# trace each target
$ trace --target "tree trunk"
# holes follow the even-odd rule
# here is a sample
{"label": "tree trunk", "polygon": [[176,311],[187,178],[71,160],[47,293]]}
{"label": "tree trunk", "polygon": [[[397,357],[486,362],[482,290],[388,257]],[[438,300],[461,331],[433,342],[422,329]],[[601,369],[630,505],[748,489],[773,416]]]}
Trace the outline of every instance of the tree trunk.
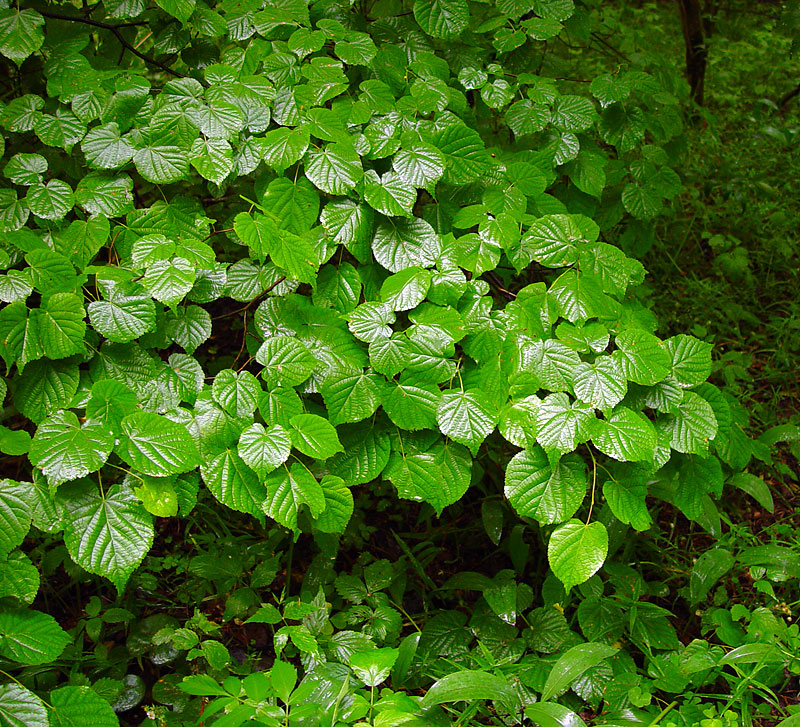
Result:
{"label": "tree trunk", "polygon": [[707,49],[704,37],[704,30],[702,14],[699,0],[678,0],[686,51],[686,73],[690,88],[690,98],[698,105],[703,105],[704,99],[704,85],[707,60]]}

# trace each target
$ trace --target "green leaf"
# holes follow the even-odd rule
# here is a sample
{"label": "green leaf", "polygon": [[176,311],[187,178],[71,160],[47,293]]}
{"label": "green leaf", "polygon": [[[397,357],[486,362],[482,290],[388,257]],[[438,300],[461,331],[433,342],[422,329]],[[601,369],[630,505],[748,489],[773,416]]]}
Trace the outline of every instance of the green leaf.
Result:
{"label": "green leaf", "polygon": [[735,564],[735,559],[731,552],[723,548],[716,547],[705,552],[696,560],[690,574],[689,585],[690,604],[696,605],[705,599],[708,593],[721,577],[727,573]]}
{"label": "green leaf", "polygon": [[0,597],[12,597],[24,604],[32,604],[39,590],[40,584],[40,577],[38,569],[33,564],[28,556],[18,550],[11,553],[7,559],[0,564]]}
{"label": "green leaf", "polygon": [[74,201],[72,188],[66,183],[57,179],[53,179],[44,184],[38,183],[30,186],[25,201],[29,209],[37,216],[46,220],[61,220],[72,208]]}
{"label": "green leaf", "polygon": [[413,8],[414,15],[422,30],[428,34],[438,38],[454,38],[467,28],[469,21],[469,9],[466,0],[415,0]]}
{"label": "green leaf", "polygon": [[617,359],[611,356],[601,356],[592,364],[581,362],[572,369],[572,380],[576,398],[601,410],[609,410],[613,408],[623,399],[627,392],[627,382],[622,372],[622,368]]}
{"label": "green leaf", "polygon": [[298,509],[303,505],[307,505],[312,515],[316,517],[323,513],[326,507],[324,491],[313,475],[300,463],[295,463],[290,468],[284,465],[265,478],[266,497],[262,505],[263,512],[280,524],[291,529],[296,529]]}
{"label": "green leaf", "polygon": [[8,727],[50,727],[47,710],[41,699],[35,694],[21,685],[9,683],[0,686],[0,721]]}
{"label": "green leaf", "polygon": [[327,373],[320,389],[328,414],[331,424],[335,426],[348,422],[358,422],[372,415],[379,405],[379,392],[377,379],[374,375],[358,371],[351,371],[340,369],[335,369]]}
{"label": "green leaf", "polygon": [[401,497],[420,502],[429,502],[439,515],[446,507],[458,501],[468,489],[470,482],[472,461],[466,449],[455,443],[449,442],[424,451],[406,451],[405,447],[393,452],[382,475],[395,485]]}
{"label": "green leaf", "polygon": [[641,531],[648,530],[652,524],[652,519],[648,511],[645,499],[648,491],[646,478],[633,475],[606,481],[603,485],[603,493],[613,514],[622,522],[630,524],[634,529]]}
{"label": "green leaf", "polygon": [[643,385],[651,385],[658,382],[669,374],[672,366],[672,358],[665,344],[653,335],[639,329],[632,329],[619,334],[616,338],[617,350],[614,354],[621,366],[623,372],[627,379]]}
{"label": "green leaf", "polygon": [[301,452],[306,455],[318,459],[326,459],[343,450],[335,428],[330,422],[322,417],[311,414],[300,414],[291,418],[290,423],[292,428],[290,433],[293,445]]}
{"label": "green leaf", "polygon": [[121,435],[117,450],[121,458],[138,471],[153,476],[166,476],[189,471],[199,464],[199,455],[192,437],[183,425],[159,415],[146,412],[136,412],[125,417],[121,424]]}
{"label": "green leaf", "polygon": [[275,218],[282,228],[297,235],[301,235],[311,229],[317,218],[319,207],[319,194],[310,181],[303,177],[298,178],[295,182],[285,177],[276,178],[268,185],[266,193],[261,200],[262,207]]}
{"label": "green leaf", "polygon": [[0,451],[11,456],[17,456],[28,453],[30,447],[31,437],[25,430],[13,430],[1,425],[0,426]]}
{"label": "green leaf", "polygon": [[50,702],[53,708],[52,717],[52,727],[118,727],[119,721],[111,706],[89,686],[64,686],[52,691],[50,695]]}
{"label": "green leaf", "polygon": [[194,141],[190,150],[189,161],[202,177],[219,185],[224,182],[233,169],[234,165],[233,151],[229,142],[221,138],[213,138],[205,139],[199,138]]}
{"label": "green leaf", "polygon": [[319,189],[329,194],[336,195],[342,195],[348,192],[361,180],[363,173],[360,158],[352,148],[345,144],[329,144],[320,150],[310,150],[305,157],[304,164],[306,177]]}
{"label": "green leaf", "polygon": [[652,461],[656,444],[656,432],[651,422],[643,415],[625,407],[619,407],[606,419],[597,421],[592,437],[592,441],[598,449],[608,456],[621,461]]}
{"label": "green leaf", "polygon": [[134,153],[133,160],[137,170],[142,177],[148,181],[159,184],[166,184],[178,181],[186,177],[189,171],[189,154],[178,146],[166,144],[158,144],[152,143],[139,149]]}
{"label": "green leaf", "polygon": [[554,101],[551,114],[551,124],[558,129],[565,132],[580,132],[585,131],[592,126],[596,117],[594,107],[590,99],[584,97],[572,95],[566,95],[558,98]]}
{"label": "green leaf", "polygon": [[441,249],[440,239],[430,224],[419,218],[395,218],[391,219],[381,219],[372,242],[372,250],[377,262],[393,273],[414,266],[425,268],[433,267]]}
{"label": "green leaf", "polygon": [[390,324],[394,322],[395,316],[390,306],[380,303],[371,303],[367,302],[360,305],[344,317],[348,322],[348,327],[355,337],[370,344],[390,337],[393,332]]}
{"label": "green leaf", "polygon": [[369,345],[369,353],[370,363],[374,371],[392,377],[398,374],[410,364],[408,339],[402,334],[393,334],[388,337],[376,337]]}
{"label": "green leaf", "polygon": [[505,117],[506,122],[516,136],[520,136],[541,132],[550,121],[550,111],[547,105],[536,103],[529,99],[523,99],[512,104],[507,111]]}
{"label": "green leaf", "polygon": [[30,528],[32,515],[31,486],[8,479],[0,480],[0,534],[0,558],[4,558],[23,542]]}
{"label": "green leaf", "polygon": [[352,494],[341,478],[335,476],[327,475],[321,480],[321,485],[325,499],[325,509],[316,517],[314,525],[317,530],[330,533],[340,533],[344,532],[352,516],[354,508],[354,503]]}
{"label": "green leaf", "polygon": [[168,311],[164,331],[170,339],[191,354],[210,337],[212,332],[212,323],[210,315],[205,309],[195,305],[185,306],[173,311]]}
{"label": "green leaf", "polygon": [[261,506],[266,494],[265,488],[254,471],[248,467],[239,455],[230,449],[226,450],[201,465],[200,469],[203,480],[216,499],[223,504],[235,510],[257,516],[261,515]]}
{"label": "green leaf", "polygon": [[26,367],[26,374],[18,382],[17,389],[14,393],[14,401],[19,410],[34,422],[39,423],[49,414],[68,406],[78,389],[79,373],[76,364],[63,361],[37,361]]}
{"label": "green leaf", "polygon": [[561,655],[550,671],[541,696],[542,701],[547,701],[559,695],[588,670],[617,653],[617,649],[605,644],[595,643],[585,643],[574,646]]}
{"label": "green leaf", "polygon": [[554,268],[567,266],[576,263],[578,256],[578,245],[583,242],[587,242],[584,233],[572,216],[559,214],[545,216],[536,221],[530,228],[522,240],[522,247],[529,257],[543,265]]}
{"label": "green leaf", "polygon": [[548,703],[542,702],[527,706],[524,711],[527,718],[531,720],[539,727],[586,727],[586,723],[573,711],[557,703]]}
{"label": "green leaf", "polygon": [[581,360],[576,352],[564,344],[552,339],[546,340],[534,340],[523,346],[522,355],[525,364],[538,378],[543,386],[552,391],[567,391],[570,387],[570,383],[576,371],[581,365]]}
{"label": "green leaf", "polygon": [[269,251],[270,256],[274,263],[288,272],[290,276],[304,283],[314,283],[319,265],[317,256],[310,242],[304,237],[285,231],[281,231],[273,238]]}
{"label": "green leaf", "polygon": [[514,707],[518,702],[518,698],[515,692],[506,679],[487,672],[471,670],[459,670],[440,679],[429,689],[422,701],[423,708],[443,703],[463,701],[470,702],[477,699],[488,699],[504,703]]}
{"label": "green leaf", "polygon": [[390,454],[390,443],[388,435],[385,430],[379,423],[364,422],[351,427],[343,427],[339,437],[344,450],[327,461],[326,465],[331,474],[340,477],[350,485],[362,484],[376,479],[383,470],[388,462]]}
{"label": "green leaf", "polygon": [[484,143],[478,132],[462,123],[454,122],[444,123],[432,130],[428,139],[445,157],[445,173],[443,181],[454,184],[467,184],[475,180],[488,171],[490,157],[486,151]]}
{"label": "green leaf", "polygon": [[587,487],[585,465],[579,457],[575,456],[562,457],[553,468],[543,448],[537,447],[520,452],[514,456],[507,466],[505,476],[505,494],[518,514],[524,517],[532,517],[542,524],[562,522],[573,516],[584,500]]}
{"label": "green leaf", "polygon": [[364,174],[364,196],[369,205],[379,212],[390,217],[410,215],[417,197],[416,190],[408,185],[407,181],[396,172],[387,172],[380,176],[373,170],[367,170]]}
{"label": "green leaf", "polygon": [[154,299],[169,305],[174,305],[184,298],[194,285],[196,270],[194,264],[182,257],[174,257],[167,260],[156,260],[149,264],[142,280],[142,284]]}
{"label": "green leaf", "polygon": [[434,429],[438,427],[437,412],[440,395],[438,389],[399,384],[382,393],[381,402],[386,413],[394,424],[399,428],[411,431],[423,429]]}
{"label": "green leaf", "polygon": [[314,304],[321,307],[330,307],[340,313],[349,313],[358,305],[362,287],[359,273],[350,263],[342,263],[336,266],[327,265],[321,269],[317,282],[317,287],[312,296]]}
{"label": "green leaf", "polygon": [[37,665],[53,661],[59,656],[71,639],[51,615],[34,610],[25,609],[14,611],[5,611],[0,614],[0,655],[8,659],[27,665]]}
{"label": "green leaf", "polygon": [[8,9],[0,11],[0,54],[14,61],[18,68],[33,53],[41,47],[44,41],[44,36],[42,29],[44,18],[36,11],[29,9],[20,10]]}
{"label": "green leaf", "polygon": [[711,405],[699,395],[690,391],[686,391],[683,400],[674,406],[671,412],[660,420],[663,424],[663,429],[669,434],[671,447],[679,452],[705,454],[708,450],[709,442],[714,439],[717,433],[717,421]]}
{"label": "green leaf", "polygon": [[247,371],[237,372],[225,368],[215,376],[212,388],[212,396],[230,415],[237,417],[245,417],[252,416],[257,406],[258,400],[262,390],[255,376]]}
{"label": "green leaf", "polygon": [[260,141],[261,154],[266,164],[280,173],[300,160],[308,147],[309,139],[309,133],[306,127],[300,127],[293,129],[282,127],[266,133]]}
{"label": "green leaf", "polygon": [[71,293],[56,293],[49,297],[41,308],[31,311],[31,320],[35,326],[39,342],[45,355],[52,359],[65,358],[75,353],[80,353],[85,350],[83,341],[86,327],[84,320],[85,314],[82,301],[79,297]]}
{"label": "green leaf", "polygon": [[324,208],[320,216],[320,221],[328,236],[338,243],[342,244],[361,262],[367,262],[371,260],[370,246],[372,239],[372,233],[374,213],[371,207],[348,199],[331,201]]}
{"label": "green leaf", "polygon": [[597,572],[605,560],[608,549],[608,534],[604,525],[599,522],[585,524],[577,520],[572,520],[554,529],[548,545],[548,560],[554,573],[568,591],[574,586],[584,582]]}
{"label": "green leaf", "polygon": [[101,126],[94,127],[88,131],[81,143],[81,148],[90,166],[95,168],[106,169],[118,169],[132,160],[135,149],[121,134],[119,126],[115,121]]}
{"label": "green leaf", "polygon": [[728,481],[729,484],[740,489],[748,494],[765,509],[771,513],[774,512],[774,501],[769,487],[765,481],[759,477],[749,473],[735,473]]}
{"label": "green leaf", "polygon": [[536,438],[545,450],[564,453],[572,451],[581,443],[585,442],[591,437],[595,420],[593,408],[578,401],[570,402],[569,397],[563,393],[556,393],[548,396],[542,401],[536,411]]}
{"label": "green leaf", "polygon": [[130,388],[118,381],[102,379],[93,385],[91,391],[91,397],[86,405],[86,419],[97,420],[110,431],[119,431],[123,418],[137,409],[137,397]]}
{"label": "green leaf", "polygon": [[445,159],[441,152],[434,146],[424,143],[415,143],[407,145],[393,157],[392,164],[394,171],[408,184],[416,188],[423,188],[431,190],[444,174],[445,170]]}
{"label": "green leaf", "polygon": [[196,5],[195,0],[156,0],[157,4],[164,10],[182,23],[186,23],[192,14]]}
{"label": "green leaf", "polygon": [[44,157],[38,154],[30,154],[20,153],[14,155],[5,166],[3,172],[14,184],[28,186],[42,182],[41,178],[48,168],[48,162]]}
{"label": "green leaf", "polygon": [[368,65],[377,53],[377,49],[371,38],[364,33],[350,41],[339,41],[335,43],[334,51],[339,58],[349,65]]}
{"label": "green leaf", "polygon": [[172,517],[178,514],[179,505],[176,491],[174,485],[173,478],[157,478],[142,476],[138,481],[139,485],[133,488],[133,492],[141,502],[147,512],[157,517]]}
{"label": "green leaf", "polygon": [[89,572],[106,577],[114,584],[118,592],[122,591],[128,579],[152,546],[154,535],[152,516],[147,513],[129,486],[116,484],[102,490],[94,483],[85,480],[60,488],[57,498],[64,510],[65,533],[64,540],[71,557],[76,563]]}
{"label": "green leaf", "polygon": [[691,388],[704,382],[711,373],[712,362],[711,357],[712,345],[690,336],[681,334],[673,337],[664,342],[665,346],[672,358],[672,377],[682,388]]}
{"label": "green leaf", "polygon": [[101,468],[107,459],[114,444],[114,437],[102,423],[89,421],[81,424],[76,415],[71,411],[62,410],[50,416],[40,424],[32,441],[29,454],[30,461],[41,469],[51,483],[56,485],[70,480],[80,478]]}
{"label": "green leaf", "polygon": [[404,311],[413,309],[424,300],[430,287],[431,277],[431,272],[415,266],[407,268],[387,278],[381,286],[380,295],[386,305],[390,306],[393,311]]}
{"label": "green leaf", "polygon": [[256,353],[256,361],[264,366],[263,377],[277,386],[297,386],[307,379],[319,364],[305,345],[295,337],[287,336],[272,336],[263,342]]}
{"label": "green leaf", "polygon": [[289,433],[279,424],[274,424],[267,429],[259,423],[255,423],[240,435],[238,446],[238,453],[242,460],[262,478],[267,474],[282,464],[288,459],[291,447],[291,441]]}
{"label": "green leaf", "polygon": [[475,453],[482,442],[495,428],[498,417],[486,395],[480,390],[475,389],[470,391],[453,391],[443,393],[438,403],[436,412],[437,422],[442,433],[458,442],[467,446]]}
{"label": "green leaf", "polygon": [[388,647],[384,647],[350,655],[349,663],[355,674],[367,687],[374,688],[387,679],[399,655],[399,649]]}

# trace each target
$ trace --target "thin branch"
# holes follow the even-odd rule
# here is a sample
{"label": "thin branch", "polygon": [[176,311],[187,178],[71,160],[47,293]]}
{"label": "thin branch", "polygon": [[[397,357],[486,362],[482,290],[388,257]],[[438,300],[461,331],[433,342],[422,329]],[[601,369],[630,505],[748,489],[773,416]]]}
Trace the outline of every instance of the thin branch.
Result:
{"label": "thin branch", "polygon": [[244,306],[237,309],[236,310],[213,317],[212,320],[218,320],[232,316],[247,310],[255,303],[260,300],[286,279],[286,276],[282,276],[276,280],[265,290],[250,301]]}
{"label": "thin branch", "polygon": [[795,88],[788,92],[780,99],[778,103],[778,107],[782,109],[786,104],[796,96],[800,95],[800,83]]}
{"label": "thin branch", "polygon": [[591,37],[598,41],[607,48],[624,60],[629,63],[632,61],[628,58],[625,54],[615,47],[609,43],[597,32],[592,32]]}
{"label": "thin branch", "polygon": [[158,61],[144,54],[126,40],[123,36],[119,29],[123,27],[127,27],[144,24],[131,22],[114,25],[84,17],[65,15],[42,10],[38,12],[44,17],[71,22],[76,22],[112,32],[124,49],[129,51],[146,63],[156,67],[167,73],[176,77],[183,78],[183,75]]}

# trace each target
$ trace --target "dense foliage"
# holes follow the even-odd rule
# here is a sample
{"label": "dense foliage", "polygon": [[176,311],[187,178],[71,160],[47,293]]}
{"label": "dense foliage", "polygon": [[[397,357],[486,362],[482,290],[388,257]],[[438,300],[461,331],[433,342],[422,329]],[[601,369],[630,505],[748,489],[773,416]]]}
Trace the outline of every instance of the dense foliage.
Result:
{"label": "dense foliage", "polygon": [[[729,682],[731,707],[755,683],[763,700],[800,669],[798,632],[767,608],[714,609],[705,626],[716,638],[682,643],[658,600],[663,584],[650,583],[624,559],[636,532],[652,529],[654,501],[719,538],[727,517],[717,504],[724,490],[742,490],[770,509],[770,489],[746,468],[795,430],[748,435],[749,416],[736,395],[711,383],[712,344],[693,335],[657,336],[658,320],[640,289],[647,273],[635,254],[682,187],[676,168],[685,149],[681,74],[656,51],[626,54],[611,47],[599,4],[566,0],[382,0],[372,2],[105,0],[93,6],[44,4],[0,10],[6,88],[0,119],[4,140],[1,199],[0,352],[6,366],[0,448],[12,463],[1,488],[0,724],[37,726],[133,724],[411,725],[466,724],[570,724],[650,724],[717,719],[694,695],[678,708],[662,696]],[[480,562],[463,562],[450,577],[434,583],[428,557],[394,533],[398,551],[377,559],[368,538],[376,529],[445,522],[452,511],[467,512],[481,551],[504,547],[514,567],[485,572]],[[733,567],[798,576],[800,556],[780,546],[711,549],[695,565],[686,598],[694,609]],[[40,570],[51,577],[58,568],[93,587],[78,621],[65,619],[40,591]],[[310,555],[298,595],[292,576],[293,551],[307,541]],[[362,551],[347,573],[333,569],[342,541]],[[184,613],[132,605],[158,593]],[[131,663],[146,656],[160,670],[153,685]],[[245,629],[242,647],[233,648],[224,623]],[[222,598],[217,614],[201,605]]]}

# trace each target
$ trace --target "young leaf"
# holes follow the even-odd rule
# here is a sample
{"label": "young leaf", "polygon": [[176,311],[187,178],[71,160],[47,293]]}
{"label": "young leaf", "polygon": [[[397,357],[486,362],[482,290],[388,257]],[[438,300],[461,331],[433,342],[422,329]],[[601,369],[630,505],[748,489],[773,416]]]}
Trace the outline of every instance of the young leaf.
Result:
{"label": "young leaf", "polygon": [[553,572],[568,591],[574,586],[584,582],[597,572],[605,560],[608,549],[608,534],[604,525],[599,522],[585,524],[578,520],[570,520],[553,531],[548,546],[548,559]]}
{"label": "young leaf", "polygon": [[327,459],[343,449],[339,440],[336,430],[332,424],[322,417],[311,414],[301,414],[291,418],[290,423],[292,428],[290,433],[293,445],[305,455],[319,459]]}

